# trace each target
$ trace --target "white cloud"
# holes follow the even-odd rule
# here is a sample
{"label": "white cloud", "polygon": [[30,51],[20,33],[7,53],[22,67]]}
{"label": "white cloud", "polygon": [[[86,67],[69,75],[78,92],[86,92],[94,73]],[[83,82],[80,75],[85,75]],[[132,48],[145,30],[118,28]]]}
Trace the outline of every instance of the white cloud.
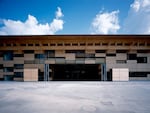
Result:
{"label": "white cloud", "polygon": [[137,1],[135,1],[134,4],[132,4],[129,6],[133,8],[131,9],[134,9],[136,12],[139,11],[140,5],[141,4]]}
{"label": "white cloud", "polygon": [[28,15],[28,19],[24,22],[23,22],[19,20],[18,21],[12,20],[8,19],[10,20],[5,20],[4,18],[3,22],[4,26],[0,28],[0,35],[38,35],[53,34],[60,30],[64,29],[63,28],[64,21],[60,18],[63,17],[63,12],[62,14],[61,8],[58,7],[57,11],[56,12],[56,16],[51,23],[40,24],[36,18],[37,17],[31,16],[33,15]]}
{"label": "white cloud", "polygon": [[57,19],[63,17],[63,14],[60,7],[58,7],[58,11],[56,11],[56,17]]}
{"label": "white cloud", "polygon": [[101,13],[97,14],[92,23],[92,33],[95,34],[112,34],[117,33],[117,32],[120,28],[118,16],[119,10],[111,12],[110,13],[106,12],[102,13],[104,12],[99,12]]}
{"label": "white cloud", "polygon": [[134,1],[130,6],[129,14],[128,15],[126,19],[125,20],[123,28],[123,32],[126,34],[150,34],[150,0],[134,0]]}

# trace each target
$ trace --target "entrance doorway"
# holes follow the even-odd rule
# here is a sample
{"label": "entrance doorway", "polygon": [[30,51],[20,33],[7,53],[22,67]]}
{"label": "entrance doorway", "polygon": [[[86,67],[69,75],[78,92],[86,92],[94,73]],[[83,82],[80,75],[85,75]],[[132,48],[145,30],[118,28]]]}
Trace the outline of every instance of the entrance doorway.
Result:
{"label": "entrance doorway", "polygon": [[101,64],[53,64],[55,65],[50,65],[50,69],[51,71],[50,76],[51,74],[52,80],[56,81],[54,80],[74,81],[100,81],[102,77],[101,76],[102,72],[101,74],[102,69],[101,68]]}

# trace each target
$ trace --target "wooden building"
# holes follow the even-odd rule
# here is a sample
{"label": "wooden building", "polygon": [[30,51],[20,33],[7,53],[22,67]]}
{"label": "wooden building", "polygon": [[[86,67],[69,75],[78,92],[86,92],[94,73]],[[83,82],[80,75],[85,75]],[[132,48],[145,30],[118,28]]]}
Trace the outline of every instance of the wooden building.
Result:
{"label": "wooden building", "polygon": [[140,80],[150,80],[150,35],[37,35],[39,36],[34,35],[32,36],[0,36],[0,80],[5,80],[28,81],[39,81],[62,80],[84,80],[113,81],[117,81]]}

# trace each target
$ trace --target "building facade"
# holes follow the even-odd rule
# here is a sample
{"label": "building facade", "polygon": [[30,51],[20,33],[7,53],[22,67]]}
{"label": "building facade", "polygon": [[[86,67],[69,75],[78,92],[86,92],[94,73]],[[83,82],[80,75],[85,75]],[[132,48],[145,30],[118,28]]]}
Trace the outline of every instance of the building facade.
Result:
{"label": "building facade", "polygon": [[150,80],[150,35],[46,35],[42,36],[0,36],[0,80],[4,80],[27,81],[40,81],[63,80],[86,80],[109,81],[117,81],[140,80]]}

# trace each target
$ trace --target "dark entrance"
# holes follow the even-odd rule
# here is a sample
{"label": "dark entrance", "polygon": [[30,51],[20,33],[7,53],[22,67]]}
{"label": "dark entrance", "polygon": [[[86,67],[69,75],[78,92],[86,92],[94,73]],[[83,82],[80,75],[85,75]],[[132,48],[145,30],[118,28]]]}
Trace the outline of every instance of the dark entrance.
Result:
{"label": "dark entrance", "polygon": [[99,64],[57,64],[53,65],[50,65],[51,73],[50,73],[52,77],[52,80],[67,80],[65,81],[69,80],[70,82],[70,80],[89,81],[98,81],[96,80],[100,81],[101,79],[101,65]]}

